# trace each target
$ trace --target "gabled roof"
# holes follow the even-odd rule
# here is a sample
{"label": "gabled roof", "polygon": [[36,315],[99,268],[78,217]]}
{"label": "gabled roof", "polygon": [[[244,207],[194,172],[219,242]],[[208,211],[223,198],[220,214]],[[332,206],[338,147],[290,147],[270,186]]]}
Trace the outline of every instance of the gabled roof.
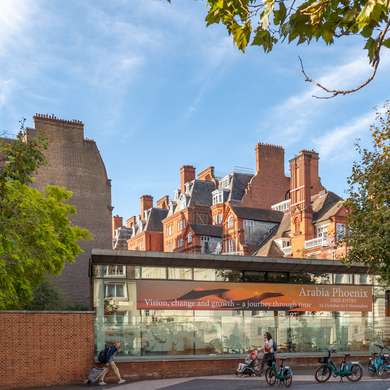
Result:
{"label": "gabled roof", "polygon": [[212,203],[212,191],[216,189],[214,182],[206,181],[194,180],[192,186],[189,203],[188,202],[188,206],[206,206],[210,207]]}
{"label": "gabled roof", "polygon": [[239,218],[244,219],[276,223],[280,223],[283,217],[283,212],[277,211],[270,209],[265,209],[253,208],[237,206],[231,206],[233,211]]}
{"label": "gabled roof", "polygon": [[[334,216],[343,206],[343,199],[333,192],[322,191],[312,196],[313,220],[314,224],[324,221]],[[283,218],[275,234],[272,236],[265,242],[261,244],[255,255],[260,256],[265,256],[276,255],[278,251],[281,253],[274,241],[276,239],[288,236],[288,233],[291,229],[291,216],[290,212],[284,213]]]}
{"label": "gabled roof", "polygon": [[159,208],[151,208],[150,211],[145,229],[145,231],[157,231],[161,232],[163,231],[163,227],[162,220],[167,216],[168,212],[168,210]]}
{"label": "gabled roof", "polygon": [[237,201],[241,201],[241,200],[245,193],[248,184],[252,178],[254,176],[251,174],[247,174],[243,173],[233,172],[232,175],[231,188],[231,192],[230,190],[228,201],[234,202]]}
{"label": "gabled roof", "polygon": [[191,224],[188,226],[192,229],[195,234],[200,235],[216,237],[222,237],[222,226],[210,225],[195,224]]}

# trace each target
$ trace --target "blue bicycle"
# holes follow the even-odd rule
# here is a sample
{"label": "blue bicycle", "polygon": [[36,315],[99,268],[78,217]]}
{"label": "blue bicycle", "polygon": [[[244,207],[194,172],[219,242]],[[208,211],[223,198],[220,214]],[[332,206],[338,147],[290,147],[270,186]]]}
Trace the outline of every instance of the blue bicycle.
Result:
{"label": "blue bicycle", "polygon": [[383,353],[384,349],[390,351],[390,349],[387,347],[383,345],[375,344],[375,346],[380,350],[379,354],[378,352],[374,352],[369,359],[368,370],[369,374],[373,376],[382,376],[385,372],[390,371],[390,355],[388,354]]}

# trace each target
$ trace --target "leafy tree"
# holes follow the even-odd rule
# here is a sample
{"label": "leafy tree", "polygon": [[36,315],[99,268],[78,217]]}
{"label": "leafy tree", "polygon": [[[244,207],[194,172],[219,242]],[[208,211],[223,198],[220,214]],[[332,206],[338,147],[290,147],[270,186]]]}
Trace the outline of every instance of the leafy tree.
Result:
{"label": "leafy tree", "polygon": [[15,140],[8,142],[0,139],[0,276],[0,309],[24,307],[32,298],[33,289],[48,275],[58,275],[62,270],[66,262],[72,262],[81,251],[77,241],[90,238],[90,233],[85,229],[73,225],[69,219],[71,215],[76,213],[76,208],[69,203],[72,193],[64,188],[51,185],[46,187],[45,191],[41,192],[31,187],[34,171],[46,161],[43,152],[46,143],[41,138],[37,137],[27,139],[26,132],[22,129]]}
{"label": "leafy tree", "polygon": [[390,284],[390,104],[386,104],[382,112],[378,113],[376,122],[371,128],[374,147],[370,150],[357,146],[360,157],[360,160],[354,163],[351,175],[349,179],[349,194],[346,204],[349,210],[347,221],[348,228],[346,242],[348,248],[347,255],[347,261],[363,263],[369,266],[376,274],[380,275],[386,284]]}
{"label": "leafy tree", "polygon": [[43,279],[39,284],[34,287],[32,294],[32,298],[30,302],[23,309],[30,310],[50,310],[54,311],[63,309],[64,305],[64,301],[61,293],[57,287],[53,283],[47,279]]}
{"label": "leafy tree", "polygon": [[352,93],[364,87],[374,78],[380,62],[380,52],[383,47],[390,48],[390,39],[389,35],[390,23],[390,0],[305,0],[298,2],[294,0],[208,0],[208,12],[206,20],[207,25],[218,23],[223,24],[239,49],[245,51],[248,45],[261,46],[265,52],[270,52],[276,43],[287,41],[288,43],[309,44],[314,40],[322,40],[328,45],[332,44],[338,39],[354,36],[360,37],[364,42],[372,69],[372,75],[365,81],[355,88],[348,90],[331,89],[311,79],[306,73],[301,62],[303,74],[308,82],[313,82],[327,93],[326,98]]}

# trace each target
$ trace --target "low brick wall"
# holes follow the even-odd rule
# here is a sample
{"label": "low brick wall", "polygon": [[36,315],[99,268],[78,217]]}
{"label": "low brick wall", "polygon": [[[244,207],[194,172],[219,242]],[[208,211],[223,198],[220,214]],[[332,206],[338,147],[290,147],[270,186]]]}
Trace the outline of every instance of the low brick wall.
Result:
{"label": "low brick wall", "polygon": [[45,386],[78,382],[84,379],[86,374],[93,364],[94,344],[94,312],[52,312],[0,311],[0,344],[3,356],[0,360],[0,389],[7,389],[38,386]]}
{"label": "low brick wall", "polygon": [[[129,381],[181,377],[189,377],[232,374],[233,375],[238,365],[243,359],[222,358],[217,357],[213,358],[200,358],[195,360],[191,359],[163,360],[144,360],[130,362],[118,361],[117,364],[123,377]],[[318,366],[318,361],[320,356],[325,356],[325,353],[317,356],[302,356],[292,354],[288,354],[286,364],[290,366],[294,369],[301,369]],[[355,361],[359,361],[363,364],[367,364],[368,358],[366,354],[352,356],[351,360]],[[107,377],[107,381],[112,381],[116,378],[110,373]],[[333,360],[338,363],[343,359],[336,355]],[[284,354],[279,355],[284,357]]]}

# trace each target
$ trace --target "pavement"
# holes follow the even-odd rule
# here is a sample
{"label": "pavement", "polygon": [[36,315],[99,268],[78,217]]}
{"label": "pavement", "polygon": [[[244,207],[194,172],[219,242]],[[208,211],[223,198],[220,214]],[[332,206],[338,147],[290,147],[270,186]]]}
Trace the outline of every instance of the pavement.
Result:
{"label": "pavement", "polygon": [[[156,390],[160,389],[171,390],[250,390],[272,388],[265,383],[264,377],[260,378],[255,377],[239,378],[234,375],[222,375],[218,376],[212,376],[191,378],[161,379],[127,383],[120,385],[110,383],[106,386],[82,385],[55,386],[40,388],[34,388],[34,390],[87,390],[108,389],[129,390]],[[302,373],[298,372],[295,375],[291,389],[314,390],[330,389],[335,390],[390,390],[390,377],[382,379],[378,378],[370,378],[365,375],[359,383],[351,383],[346,379],[342,382],[338,379],[331,379],[327,384],[316,384],[312,373]],[[275,385],[273,388],[283,390],[284,386]]]}

